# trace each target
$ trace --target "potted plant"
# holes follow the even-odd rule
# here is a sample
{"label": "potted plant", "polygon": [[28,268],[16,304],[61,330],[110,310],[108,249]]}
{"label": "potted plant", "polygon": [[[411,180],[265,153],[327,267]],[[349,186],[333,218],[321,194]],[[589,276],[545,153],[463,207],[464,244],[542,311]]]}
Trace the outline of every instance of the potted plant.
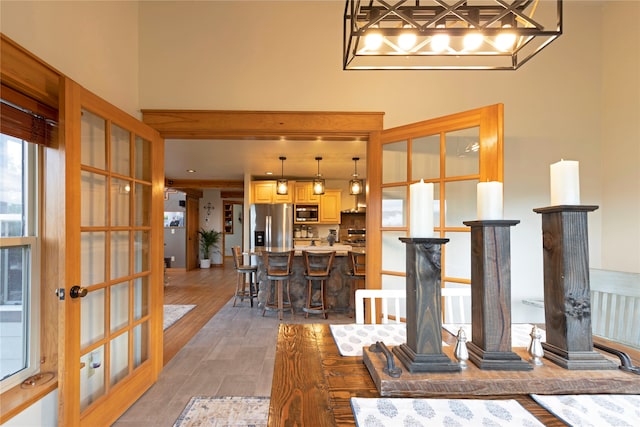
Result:
{"label": "potted plant", "polygon": [[210,255],[211,249],[216,248],[221,238],[222,233],[215,230],[206,230],[202,227],[198,232],[200,239],[200,247],[202,255],[200,262],[200,268],[210,268],[211,262]]}

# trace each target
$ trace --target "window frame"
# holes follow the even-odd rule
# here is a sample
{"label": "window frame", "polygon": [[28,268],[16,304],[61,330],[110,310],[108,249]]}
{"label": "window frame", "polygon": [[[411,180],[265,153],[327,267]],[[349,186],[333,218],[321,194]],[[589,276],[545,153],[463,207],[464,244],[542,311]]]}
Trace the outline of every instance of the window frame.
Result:
{"label": "window frame", "polygon": [[27,351],[26,366],[18,371],[0,380],[0,394],[20,384],[30,377],[40,372],[41,336],[43,326],[41,322],[41,274],[40,205],[41,186],[39,161],[41,157],[41,149],[39,145],[33,143],[11,135],[3,134],[2,138],[7,137],[23,142],[23,187],[24,191],[23,200],[24,211],[23,216],[24,225],[23,235],[18,237],[0,237],[0,248],[27,247],[27,268],[23,270],[23,283],[27,282],[23,291],[28,295],[23,297],[23,313],[24,329],[29,338],[23,341]]}

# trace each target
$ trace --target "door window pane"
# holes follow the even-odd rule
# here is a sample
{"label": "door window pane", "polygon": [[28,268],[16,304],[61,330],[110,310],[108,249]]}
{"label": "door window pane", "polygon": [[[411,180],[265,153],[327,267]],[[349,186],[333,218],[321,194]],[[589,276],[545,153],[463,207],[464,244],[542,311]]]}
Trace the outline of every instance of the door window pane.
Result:
{"label": "door window pane", "polygon": [[80,403],[81,411],[83,411],[91,405],[95,401],[105,393],[104,366],[104,345],[89,353],[81,357],[80,364],[81,368],[80,373]]}
{"label": "door window pane", "polygon": [[412,180],[415,181],[422,179],[436,179],[440,177],[440,135],[431,135],[413,139],[412,142],[411,164],[412,170]]}
{"label": "door window pane", "polygon": [[135,202],[134,209],[135,215],[134,226],[150,226],[151,210],[151,186],[149,185],[136,183],[135,188]]}
{"label": "door window pane", "polygon": [[406,237],[406,232],[400,231],[382,231],[382,269],[386,271],[405,272],[406,268],[406,262],[405,251],[406,253],[405,243],[399,240],[400,237]]}
{"label": "door window pane", "polygon": [[81,226],[105,226],[107,218],[107,178],[102,175],[82,170],[81,175]]}
{"label": "door window pane", "polygon": [[467,181],[457,181],[445,183],[446,212],[445,223],[447,227],[464,227],[463,221],[475,220],[477,216],[476,201],[476,194],[477,180],[469,180]]}
{"label": "door window pane", "polygon": [[446,147],[445,168],[447,177],[471,175],[475,175],[479,173],[479,127],[472,128],[446,133]]}
{"label": "door window pane", "polygon": [[406,226],[407,210],[407,186],[402,186],[400,187],[390,187],[382,189],[382,227],[402,227]]}
{"label": "door window pane", "polygon": [[111,267],[110,271],[112,280],[116,280],[119,278],[129,275],[129,237],[130,233],[127,231],[115,231],[111,233]]}
{"label": "door window pane", "polygon": [[131,176],[130,167],[130,132],[112,123],[111,130],[111,171],[118,174],[126,176]]}
{"label": "door window pane", "polygon": [[86,293],[85,297],[81,298],[81,322],[80,326],[81,338],[80,343],[82,349],[91,344],[96,342],[105,336],[105,294],[104,289],[100,289]]}
{"label": "door window pane", "polygon": [[134,303],[133,312],[134,320],[138,320],[143,317],[149,315],[149,280],[147,276],[134,279]]}
{"label": "door window pane", "polygon": [[139,273],[150,270],[150,266],[149,262],[150,256],[149,257],[150,249],[150,232],[146,231],[138,231],[134,233],[134,273]]}
{"label": "door window pane", "polygon": [[141,324],[135,327],[133,331],[134,335],[133,342],[134,349],[133,350],[134,364],[134,368],[138,367],[145,361],[149,358],[149,351],[148,347],[149,337],[149,332],[148,321],[146,321]]}
{"label": "door window pane", "polygon": [[407,181],[407,141],[402,141],[383,145],[382,150],[382,184]]}
{"label": "door window pane", "polygon": [[128,226],[130,223],[130,211],[131,189],[131,182],[119,179],[112,178],[111,183],[111,226]]}
{"label": "door window pane", "polygon": [[124,282],[110,287],[110,303],[111,309],[110,313],[111,331],[113,333],[128,324],[129,316],[129,282]]}
{"label": "door window pane", "polygon": [[451,240],[442,246],[445,253],[445,266],[446,276],[450,278],[470,278],[471,274],[471,259],[470,236],[468,232],[449,232],[444,236]]}
{"label": "door window pane", "polygon": [[88,286],[105,282],[106,278],[106,234],[103,232],[83,232],[81,235],[81,257],[80,261],[81,281],[82,286]]}
{"label": "door window pane", "polygon": [[127,331],[110,341],[110,384],[113,386],[128,375],[129,371],[128,357],[129,353],[129,335]]}
{"label": "door window pane", "polygon": [[151,142],[136,135],[135,152],[135,178],[140,180],[151,181],[151,158],[150,154],[151,150]]}
{"label": "door window pane", "polygon": [[105,163],[106,155],[106,124],[104,119],[86,110],[82,110],[81,131],[81,164],[104,170],[106,169]]}

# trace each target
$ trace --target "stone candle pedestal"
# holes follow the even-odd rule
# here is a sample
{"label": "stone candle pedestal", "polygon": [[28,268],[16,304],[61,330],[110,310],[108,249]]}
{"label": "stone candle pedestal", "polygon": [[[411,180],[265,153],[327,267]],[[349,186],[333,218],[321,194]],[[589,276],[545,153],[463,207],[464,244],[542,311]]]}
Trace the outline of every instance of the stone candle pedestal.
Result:
{"label": "stone candle pedestal", "polygon": [[479,220],[463,222],[471,228],[471,268],[472,342],[467,344],[470,360],[482,370],[499,370],[520,371],[531,370],[532,366],[512,351],[511,326],[511,288],[510,265],[510,227],[519,224],[519,220]]}
{"label": "stone candle pedestal", "polygon": [[607,359],[600,353],[593,350],[590,294],[587,213],[597,210],[598,206],[576,205],[558,205],[533,210],[542,215],[544,277],[544,296],[546,340],[542,345],[545,353],[544,357],[569,370],[592,369],[617,369],[617,364]]}
{"label": "stone candle pedestal", "polygon": [[442,350],[442,330],[441,273],[441,246],[450,239],[434,238],[399,238],[406,246],[406,318],[407,342],[393,348],[393,352],[410,373],[423,372],[456,372],[461,370],[460,365],[449,358]]}

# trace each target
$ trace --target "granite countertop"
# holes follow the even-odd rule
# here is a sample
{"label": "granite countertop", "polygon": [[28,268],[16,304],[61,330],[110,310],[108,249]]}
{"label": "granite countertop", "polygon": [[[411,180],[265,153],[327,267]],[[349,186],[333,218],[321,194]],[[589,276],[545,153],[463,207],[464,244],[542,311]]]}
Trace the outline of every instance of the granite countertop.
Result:
{"label": "granite countertop", "polygon": [[[315,251],[320,252],[331,251],[335,251],[337,256],[346,256],[349,251],[353,251],[363,253],[365,248],[357,247],[355,248],[350,245],[336,244],[332,246],[325,244],[317,244],[315,245],[295,245],[293,249],[295,250],[295,255],[298,256],[302,255],[302,251]],[[251,254],[254,255],[263,251],[274,251],[278,252],[291,250],[291,248],[273,247],[260,247],[252,249]]]}

